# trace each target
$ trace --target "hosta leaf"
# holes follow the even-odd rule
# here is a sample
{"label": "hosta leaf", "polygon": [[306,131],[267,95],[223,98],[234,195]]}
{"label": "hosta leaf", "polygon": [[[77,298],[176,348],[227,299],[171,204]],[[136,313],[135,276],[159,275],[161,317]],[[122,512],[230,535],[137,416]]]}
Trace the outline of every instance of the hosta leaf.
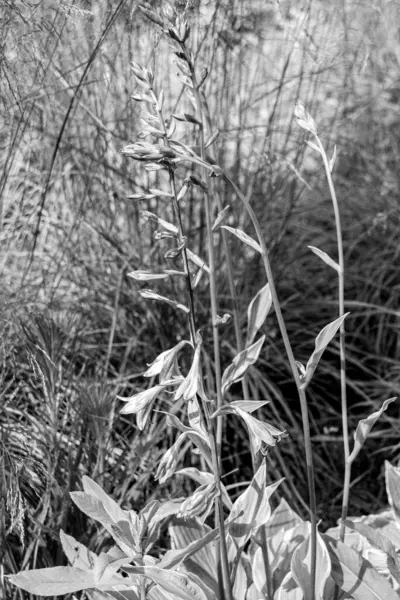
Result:
{"label": "hosta leaf", "polygon": [[392,398],[388,399],[384,402],[379,410],[373,413],[368,417],[359,421],[354,437],[355,443],[349,459],[351,462],[355,459],[363,445],[370,431],[375,423],[380,417],[387,408],[389,404],[396,400],[396,396]]}
{"label": "hosta leaf", "polygon": [[327,543],[332,565],[332,576],[338,586],[356,600],[398,600],[398,596],[386,578],[382,576],[373,568],[371,564],[355,551],[340,541],[324,536]]}
{"label": "hosta leaf", "polygon": [[313,246],[309,245],[308,248],[310,248],[314,254],[315,254],[320,258],[329,266],[336,270],[338,272],[340,271],[340,267],[338,263],[333,260],[328,254],[321,250]]}
{"label": "hosta leaf", "polygon": [[73,567],[84,570],[89,570],[94,561],[96,555],[85,546],[72,537],[66,534],[61,529],[60,534],[60,539],[64,553],[68,559],[69,562]]}
{"label": "hosta leaf", "polygon": [[348,315],[350,313],[346,313],[334,321],[325,326],[318,335],[315,340],[315,349],[307,363],[306,369],[306,373],[301,384],[302,388],[305,389],[311,380],[315,370],[327,346],[337,332],[344,320]]}
{"label": "hosta leaf", "polygon": [[270,516],[271,512],[269,501],[270,497],[280,484],[282,479],[266,487],[266,466],[264,461],[257,471],[250,484],[234,503],[226,523],[228,527],[229,534],[234,538],[238,548],[242,548],[246,543],[254,531],[267,522]]}
{"label": "hosta leaf", "polygon": [[392,576],[400,583],[400,560],[396,552],[396,548],[392,543],[379,529],[375,529],[365,523],[359,522],[354,522],[348,519],[343,522],[347,527],[356,531],[366,538],[371,545],[386,554],[386,564]]}
{"label": "hosta leaf", "polygon": [[[208,531],[202,538],[195,539],[184,547],[179,549],[170,550],[165,553],[158,565],[160,568],[169,569],[173,568],[189,558],[198,552],[212,542],[214,542],[219,536],[219,530],[213,529],[215,530]],[[215,544],[211,547],[215,548]]]}
{"label": "hosta leaf", "polygon": [[206,593],[199,584],[191,580],[189,576],[183,573],[165,569],[162,569],[157,566],[144,566],[142,567],[137,566],[124,569],[129,573],[144,575],[157,584],[164,590],[172,594],[174,599],[187,600],[209,600]]}
{"label": "hosta leaf", "polygon": [[[304,600],[310,600],[313,596],[311,582],[311,539],[309,535],[294,551],[291,560],[291,572],[295,580],[304,593]],[[319,533],[317,531],[315,586],[315,600],[323,600],[324,596],[323,592],[327,581],[331,571],[331,563],[328,551],[324,542]]]}
{"label": "hosta leaf", "polygon": [[393,466],[387,461],[385,461],[385,472],[386,490],[388,498],[389,503],[392,509],[398,524],[400,521],[400,469]]}
{"label": "hosta leaf", "polygon": [[263,344],[265,340],[265,334],[259,340],[241,352],[237,354],[230,365],[225,370],[222,377],[222,393],[224,394],[231,385],[242,378],[250,366],[256,362],[259,356]]}
{"label": "hosta leaf", "polygon": [[262,254],[262,250],[260,245],[252,238],[244,232],[242,230],[228,226],[223,225],[221,228],[223,228],[227,230],[237,237],[242,241],[261,254]]}
{"label": "hosta leaf", "polygon": [[303,522],[300,516],[290,507],[285,499],[281,499],[280,503],[273,512],[269,521],[266,525],[266,533],[268,538],[273,536],[277,533],[288,530]]}
{"label": "hosta leaf", "polygon": [[272,306],[272,296],[268,282],[264,287],[259,290],[250,303],[248,307],[247,314],[248,323],[247,332],[246,347],[252,343],[257,333],[263,324]]}
{"label": "hosta leaf", "polygon": [[9,580],[14,585],[21,588],[30,593],[45,596],[58,596],[83,590],[95,587],[96,583],[94,573],[73,567],[53,567],[21,572],[16,575],[9,576]]}
{"label": "hosta leaf", "polygon": [[273,599],[280,600],[304,600],[304,596],[302,591],[295,580],[290,571],[289,571],[284,578]]}
{"label": "hosta leaf", "polygon": [[[214,541],[200,548],[194,555],[185,560],[181,566],[180,569],[188,573],[194,573],[200,577],[209,588],[213,589],[216,595],[218,594],[216,548]],[[207,525],[201,524],[196,520],[192,519],[187,520],[179,519],[174,519],[169,527],[169,531],[172,547],[177,550],[184,549],[199,540],[204,538],[211,530]]]}

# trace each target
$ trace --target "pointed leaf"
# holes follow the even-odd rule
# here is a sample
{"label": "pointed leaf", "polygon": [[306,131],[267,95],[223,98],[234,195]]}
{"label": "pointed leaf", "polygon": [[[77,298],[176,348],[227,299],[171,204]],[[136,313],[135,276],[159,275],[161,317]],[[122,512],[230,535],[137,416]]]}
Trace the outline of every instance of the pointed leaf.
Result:
{"label": "pointed leaf", "polygon": [[315,349],[308,362],[306,368],[306,373],[301,385],[304,390],[311,380],[317,366],[328,344],[333,338],[341,326],[344,320],[348,315],[350,313],[346,313],[323,328],[315,339]]}
{"label": "pointed leaf", "polygon": [[376,421],[379,419],[382,414],[387,408],[389,404],[396,400],[396,396],[392,398],[388,399],[384,402],[379,410],[374,412],[368,417],[359,421],[354,437],[355,443],[349,459],[351,463],[355,459],[362,447]]}
{"label": "pointed leaf", "polygon": [[285,576],[282,582],[275,595],[274,594],[274,599],[279,600],[304,600],[304,596],[303,592],[295,580],[290,570]]}
{"label": "pointed leaf", "polygon": [[268,283],[259,290],[250,303],[248,307],[247,314],[248,323],[247,332],[246,347],[252,343],[257,333],[263,324],[272,306],[272,297],[269,285]]}
{"label": "pointed leaf", "polygon": [[393,466],[387,461],[385,461],[385,474],[386,490],[388,498],[389,503],[395,516],[397,523],[400,523],[400,469]]}
{"label": "pointed leaf", "polygon": [[[304,593],[304,600],[310,600],[313,596],[311,582],[311,542],[310,535],[294,550],[291,561],[291,572],[295,580]],[[315,596],[316,600],[323,600],[324,596],[324,588],[331,571],[331,563],[328,551],[324,542],[319,533],[317,531],[316,562]]]}
{"label": "pointed leaf", "polygon": [[262,254],[262,249],[260,245],[252,238],[244,232],[242,230],[228,226],[223,226],[220,228],[223,228],[229,231],[237,237],[242,241],[261,254]]}
{"label": "pointed leaf", "polygon": [[228,388],[235,382],[236,382],[242,378],[250,366],[254,364],[258,359],[262,346],[265,340],[265,334],[259,340],[241,352],[237,354],[230,365],[225,370],[222,377],[222,393],[225,394]]}
{"label": "pointed leaf", "polygon": [[266,525],[266,533],[268,538],[273,537],[277,533],[288,530],[303,522],[300,516],[290,507],[285,499],[281,499],[280,503],[273,512],[269,521]]}
{"label": "pointed leaf", "polygon": [[398,600],[398,595],[391,586],[388,580],[377,572],[368,561],[355,551],[343,543],[338,540],[324,536],[327,543],[332,565],[332,576],[338,586],[356,600]]}
{"label": "pointed leaf", "polygon": [[83,570],[73,567],[53,567],[21,572],[16,575],[8,577],[12,584],[17,586],[32,594],[44,596],[58,596],[83,590],[95,587],[96,583],[94,573]]}
{"label": "pointed leaf", "polygon": [[400,584],[400,560],[397,554],[396,549],[392,542],[378,529],[375,529],[365,523],[359,522],[354,522],[348,519],[344,521],[345,526],[356,531],[366,538],[371,545],[384,553],[386,566],[396,581]]}
{"label": "pointed leaf", "polygon": [[310,248],[314,254],[315,254],[320,258],[328,265],[338,272],[339,273],[340,272],[340,268],[339,264],[332,259],[327,253],[313,246],[309,245],[308,248]]}
{"label": "pointed leaf", "polygon": [[139,574],[144,575],[157,584],[164,590],[172,594],[174,599],[187,600],[209,600],[206,594],[197,582],[196,584],[188,575],[174,571],[160,568],[157,566],[146,566],[142,567],[136,566],[124,568],[127,573]]}

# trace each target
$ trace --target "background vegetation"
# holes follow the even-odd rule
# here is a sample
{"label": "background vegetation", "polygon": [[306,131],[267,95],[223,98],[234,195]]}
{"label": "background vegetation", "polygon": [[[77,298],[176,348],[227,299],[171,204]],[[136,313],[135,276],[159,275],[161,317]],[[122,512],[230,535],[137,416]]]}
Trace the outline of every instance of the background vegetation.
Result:
{"label": "background vegetation", "polygon": [[[0,561],[2,574],[63,563],[57,535],[61,527],[97,551],[105,541],[74,509],[67,493],[79,488],[81,476],[87,473],[123,504],[139,507],[153,496],[182,493],[179,480],[158,489],[153,479],[154,469],[169,442],[162,414],[139,437],[132,419],[119,417],[116,394],[126,395],[147,385],[140,375],[157,354],[185,336],[185,322],[179,322],[173,309],[142,300],[127,272],[164,263],[162,248],[154,239],[152,225],[139,218],[139,205],[128,196],[159,184],[119,153],[122,147],[134,140],[140,127],[139,106],[130,98],[136,90],[130,67],[131,60],[151,66],[173,112],[183,112],[185,103],[166,40],[143,18],[135,2],[0,0],[0,145],[0,236],[2,353],[0,423]],[[217,160],[246,193],[262,223],[296,359],[306,363],[317,331],[334,318],[336,279],[306,247],[311,244],[335,256],[336,241],[330,200],[320,163],[293,121],[293,105],[299,98],[318,122],[324,145],[339,148],[334,177],[341,208],[345,248],[348,369],[351,431],[357,421],[400,392],[399,273],[400,35],[399,2],[380,0],[376,3],[307,1],[175,0],[188,10],[200,63],[210,70],[205,92],[212,105],[210,119],[219,132]],[[285,475],[282,492],[299,514],[305,514],[306,482],[299,408],[273,315],[265,327],[267,351],[249,376],[253,398],[270,399],[276,425],[291,434],[269,457],[271,482]],[[319,510],[328,526],[340,515],[343,470],[338,371],[338,339],[327,351],[309,393]],[[395,461],[398,453],[398,408],[395,402],[385,414],[355,467],[350,515],[381,509],[384,501],[383,456]],[[231,239],[237,287],[242,310],[265,281],[258,260]],[[236,429],[225,433],[230,458],[225,464],[229,485],[250,479],[250,456],[245,435]],[[186,196],[185,229],[190,232],[191,248],[205,258],[203,206]],[[246,230],[248,224],[229,188],[219,185],[221,204],[231,206],[232,222]],[[219,252],[219,292],[227,312],[232,309],[223,252]],[[234,328],[225,328],[223,347],[225,363],[233,356]],[[209,313],[207,291],[199,291],[196,309],[206,325]],[[149,200],[140,206],[161,214],[161,201]],[[22,598],[22,591],[9,589],[3,598]]]}

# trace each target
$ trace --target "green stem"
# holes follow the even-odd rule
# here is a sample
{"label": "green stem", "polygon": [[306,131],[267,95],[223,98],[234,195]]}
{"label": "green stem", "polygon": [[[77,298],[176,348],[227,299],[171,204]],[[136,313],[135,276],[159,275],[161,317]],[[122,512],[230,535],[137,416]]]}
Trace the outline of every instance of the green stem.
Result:
{"label": "green stem", "polygon": [[251,220],[257,236],[258,241],[261,247],[261,252],[263,263],[271,293],[280,331],[288,358],[292,374],[295,382],[299,397],[301,409],[303,428],[307,474],[310,508],[311,534],[311,600],[314,600],[315,596],[316,543],[317,537],[316,502],[314,473],[310,429],[307,402],[305,392],[302,388],[298,371],[284,321],[275,285],[272,271],[266,246],[259,222],[248,200],[232,180],[224,174],[227,181],[231,184],[237,195],[245,207]]}
{"label": "green stem", "polygon": [[[350,476],[351,464],[349,461],[350,450],[348,430],[348,414],[347,403],[346,380],[345,339],[345,322],[343,321],[340,327],[339,333],[340,355],[341,406],[345,470],[341,520],[343,521],[347,516],[349,499],[350,485]],[[323,145],[317,134],[314,134],[323,162],[333,206],[335,219],[337,242],[339,271],[338,272],[338,286],[339,318],[344,314],[344,259],[342,233],[340,214],[338,202],[332,178],[330,165]],[[340,540],[344,541],[344,526],[341,522],[340,529]]]}

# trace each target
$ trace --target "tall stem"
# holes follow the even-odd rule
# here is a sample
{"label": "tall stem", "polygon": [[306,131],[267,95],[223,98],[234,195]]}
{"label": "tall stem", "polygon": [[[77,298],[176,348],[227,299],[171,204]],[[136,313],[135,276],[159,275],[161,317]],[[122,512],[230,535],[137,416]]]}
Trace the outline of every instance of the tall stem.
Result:
{"label": "tall stem", "polygon": [[[215,252],[213,237],[212,220],[212,208],[211,195],[208,190],[204,192],[205,200],[206,223],[209,265],[210,293],[215,375],[217,402],[217,410],[221,407],[223,402],[222,391],[222,380],[218,323],[218,317]],[[218,491],[215,504],[215,520],[219,527],[220,535],[219,541],[221,562],[224,584],[224,590],[228,600],[233,600],[226,540],[224,512],[220,485],[221,471],[222,417],[217,417],[216,432],[212,423],[208,423],[209,434],[212,450],[214,475]],[[180,45],[188,66],[193,86],[193,91],[201,124],[199,128],[200,146],[200,154],[202,161],[205,161],[204,118],[201,99],[194,65],[183,41]],[[204,405],[204,411],[208,421],[208,407]],[[207,171],[202,167],[203,177]]]}
{"label": "tall stem", "polygon": [[280,331],[288,358],[292,374],[294,378],[300,401],[304,436],[305,452],[310,508],[311,534],[311,600],[315,598],[316,542],[317,527],[316,514],[316,502],[314,472],[308,411],[305,389],[302,389],[298,371],[284,321],[275,285],[267,248],[263,236],[258,220],[248,200],[232,180],[224,174],[226,179],[230,184],[245,207],[253,224],[261,250],[263,263],[271,293]]}
{"label": "tall stem", "polygon": [[[340,327],[339,335],[340,355],[341,406],[343,439],[344,452],[345,472],[342,505],[341,521],[346,519],[347,515],[349,498],[351,466],[349,459],[350,451],[348,429],[348,415],[347,402],[346,379],[345,340],[345,322],[343,321]],[[339,318],[344,314],[344,259],[342,233],[340,214],[338,202],[332,178],[330,165],[323,145],[317,134],[313,134],[321,154],[331,197],[334,211],[336,230],[339,272],[338,270],[338,290]],[[340,539],[344,541],[344,524],[341,522],[340,529]]]}

